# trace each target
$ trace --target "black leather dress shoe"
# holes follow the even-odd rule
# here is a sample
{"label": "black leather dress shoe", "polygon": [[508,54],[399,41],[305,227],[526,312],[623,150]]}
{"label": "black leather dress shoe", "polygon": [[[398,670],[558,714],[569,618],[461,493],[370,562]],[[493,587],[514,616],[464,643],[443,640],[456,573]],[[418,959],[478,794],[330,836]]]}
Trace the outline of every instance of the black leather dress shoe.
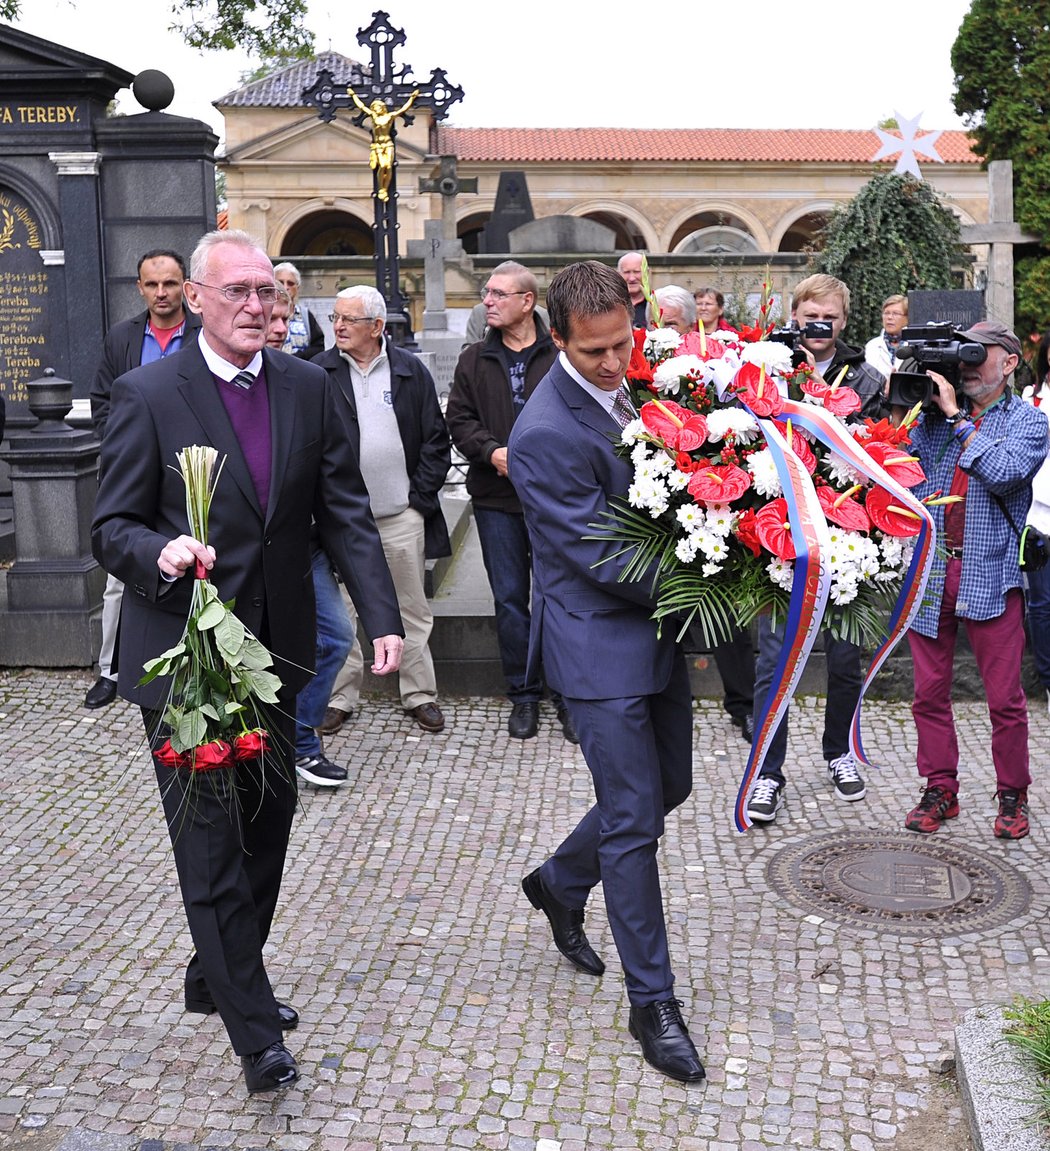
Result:
{"label": "black leather dress shoe", "polygon": [[522,888],[533,907],[544,912],[550,923],[553,939],[558,950],[578,968],[590,975],[599,976],[605,972],[605,965],[593,950],[584,932],[584,911],[568,908],[557,901],[544,885],[537,869],[522,879]]}
{"label": "black leather dress shoe", "polygon": [[563,735],[566,740],[574,745],[578,745],[580,741],[571,717],[567,709],[562,705],[556,709],[557,717],[561,726]]}
{"label": "black leather dress shoe", "polygon": [[508,733],[512,738],[523,739],[529,739],[535,737],[538,730],[539,708],[538,702],[528,701],[513,704],[507,727]]}
{"label": "black leather dress shoe", "polygon": [[89,709],[98,709],[109,705],[115,700],[117,693],[117,681],[104,676],[100,676],[86,694],[84,706]]}
{"label": "black leather dress shoe", "polygon": [[260,1052],[240,1058],[248,1092],[255,1093],[272,1090],[289,1086],[299,1078],[298,1068],[293,1058],[282,1043],[274,1043]]}
{"label": "black leather dress shoe", "polygon": [[652,1066],[666,1075],[681,1082],[698,1082],[707,1076],[681,1015],[679,1001],[673,998],[644,1006],[631,1006],[629,1021],[629,1033],[640,1041],[644,1058]]}
{"label": "black leather dress shoe", "polygon": [[[298,1012],[289,1005],[278,1002],[277,1006],[281,1029],[285,1031],[295,1030],[298,1025],[299,1019]],[[194,1000],[187,998],[184,1003],[186,1012],[208,1015],[216,1011],[216,1005],[209,1000]]]}
{"label": "black leather dress shoe", "polygon": [[749,713],[742,716],[731,716],[731,722],[740,729],[741,736],[749,744],[753,742],[754,730],[754,719],[753,714]]}

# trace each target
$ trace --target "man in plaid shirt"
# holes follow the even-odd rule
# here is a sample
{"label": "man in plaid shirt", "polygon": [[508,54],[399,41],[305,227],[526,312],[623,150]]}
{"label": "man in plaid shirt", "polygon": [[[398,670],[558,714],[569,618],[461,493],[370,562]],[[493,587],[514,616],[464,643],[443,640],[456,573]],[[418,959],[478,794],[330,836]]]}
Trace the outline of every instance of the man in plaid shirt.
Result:
{"label": "man in plaid shirt", "polygon": [[999,322],[983,321],[964,333],[967,339],[984,345],[988,356],[982,364],[962,366],[958,391],[942,374],[927,372],[936,385],[932,408],[921,416],[912,434],[912,447],[928,478],[914,493],[921,499],[939,492],[960,497],[956,502],[931,508],[937,528],[938,548],[923,606],[908,634],[914,665],[914,718],[918,734],[917,767],[926,784],[921,801],[905,818],[906,828],[928,834],[959,813],[958,746],[951,704],[954,650],[959,620],[963,620],[985,689],[992,726],[992,752],[999,809],[993,828],[998,838],[1018,839],[1028,835],[1028,715],[1021,679],[1021,661],[1025,644],[1023,586],[1017,529],[1023,529],[1031,497],[1031,482],[1048,452],[1047,414],[1025,403],[1009,389],[1009,380],[1021,359],[1018,336]]}

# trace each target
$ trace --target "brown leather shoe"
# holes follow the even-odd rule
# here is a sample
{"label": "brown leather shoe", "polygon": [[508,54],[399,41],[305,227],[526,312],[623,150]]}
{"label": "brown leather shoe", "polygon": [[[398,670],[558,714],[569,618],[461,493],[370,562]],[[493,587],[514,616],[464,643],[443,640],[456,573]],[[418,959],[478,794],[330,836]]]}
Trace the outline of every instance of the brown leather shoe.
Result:
{"label": "brown leather shoe", "polygon": [[334,734],[342,727],[345,722],[351,718],[352,712],[333,707],[328,707],[325,712],[321,724],[317,729],[320,734]]}
{"label": "brown leather shoe", "polygon": [[415,720],[420,728],[429,733],[437,733],[443,731],[445,724],[445,719],[438,705],[433,702],[428,702],[411,709],[409,713]]}

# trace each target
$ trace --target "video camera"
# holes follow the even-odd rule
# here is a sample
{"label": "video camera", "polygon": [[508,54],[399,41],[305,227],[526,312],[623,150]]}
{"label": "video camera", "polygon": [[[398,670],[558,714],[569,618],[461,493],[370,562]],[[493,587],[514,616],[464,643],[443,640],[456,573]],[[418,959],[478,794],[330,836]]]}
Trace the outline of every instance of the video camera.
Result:
{"label": "video camera", "polygon": [[911,408],[919,403],[925,412],[935,407],[933,397],[937,385],[924,373],[930,369],[936,370],[958,389],[962,365],[979,365],[987,359],[987,349],[983,344],[967,339],[966,335],[947,323],[929,323],[920,327],[904,327],[896,354],[901,361],[913,361],[919,370],[914,372],[898,371],[890,375],[888,401],[890,405]]}
{"label": "video camera", "polygon": [[783,344],[792,350],[792,366],[797,367],[806,362],[806,357],[800,346],[802,339],[828,340],[833,338],[833,324],[827,321],[810,321],[802,329],[794,322],[784,327],[770,331],[766,339]]}

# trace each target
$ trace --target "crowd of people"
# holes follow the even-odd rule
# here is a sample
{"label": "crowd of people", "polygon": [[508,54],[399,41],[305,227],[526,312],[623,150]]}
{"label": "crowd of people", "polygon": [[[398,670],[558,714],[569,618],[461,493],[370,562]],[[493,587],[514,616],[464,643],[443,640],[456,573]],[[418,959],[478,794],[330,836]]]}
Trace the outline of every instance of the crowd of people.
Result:
{"label": "crowd of people", "polygon": [[[396,676],[405,719],[430,736],[445,730],[429,643],[433,620],[425,591],[425,562],[451,551],[440,500],[454,445],[467,461],[467,489],[493,599],[511,740],[537,736],[542,698],[550,698],[564,739],[579,745],[593,779],[595,803],[552,854],[522,878],[523,895],[546,918],[558,952],[595,979],[606,970],[583,929],[590,895],[599,882],[629,1001],[628,1027],[651,1066],[685,1083],[706,1075],[676,997],[660,888],[658,845],[669,816],[692,787],[692,703],[684,646],[652,622],[651,580],[620,580],[625,556],[610,556],[589,529],[630,484],[630,466],[613,448],[618,431],[637,415],[623,383],[639,326],[734,335],[720,290],[664,285],[646,300],[643,253],[627,252],[614,268],[593,260],[570,264],[551,279],[542,309],[535,274],[511,259],[497,265],[486,280],[443,414],[427,367],[387,338],[385,299],[371,286],[347,287],[331,301],[335,346],[325,350],[318,320],[298,297],[302,278],[292,264],[277,265],[244,233],[220,230],[202,238],[188,263],[169,249],[145,252],[137,266],[144,312],[109,331],[90,399],[102,457],[93,531],[94,554],[108,573],[100,670],[84,705],[106,707],[118,694],[139,706],[155,753],[165,736],[165,680],[141,683],[143,665],[179,641],[194,573],[204,571],[273,655],[283,683],[270,732],[285,776],[278,786],[246,772],[187,801],[187,768],[154,762],[194,948],[185,976],[185,1010],[221,1014],[251,1093],[294,1083],[299,1069],[283,1041],[299,1014],[276,997],[261,957],[276,907],[295,805],[296,781],[338,789],[349,773],[325,756],[323,738],[351,720],[363,679],[362,637],[371,642],[373,673]],[[1001,323],[984,320],[965,333],[987,353],[981,363],[964,365],[955,383],[935,372],[933,398],[911,435],[925,477],[921,495],[951,492],[958,500],[933,509],[939,543],[929,593],[908,636],[915,673],[914,713],[922,794],[904,826],[928,834],[959,813],[958,752],[951,710],[952,659],[961,621],[989,699],[999,838],[1028,835],[1028,714],[1021,678],[1026,609],[1037,666],[1050,703],[1050,569],[1024,577],[1018,561],[1018,534],[1025,522],[1050,532],[1047,417],[1040,408],[1050,395],[1050,334],[1039,345],[1035,385],[1018,395],[1009,383],[1022,358],[1018,337]],[[844,343],[850,288],[830,275],[812,275],[795,286],[789,305],[799,350],[815,376],[857,392],[861,418],[893,417],[887,390],[908,314],[905,295],[885,300],[882,331],[861,350]],[[861,685],[861,649],[825,631],[827,682],[823,755],[831,795],[853,803],[868,789],[849,748],[849,728]],[[730,720],[749,743],[786,639],[764,616],[752,632],[742,630],[715,650]],[[193,443],[210,444],[227,458],[207,546],[189,531],[174,453]],[[785,802],[789,717],[784,714],[747,804],[752,820],[770,826]]]}

